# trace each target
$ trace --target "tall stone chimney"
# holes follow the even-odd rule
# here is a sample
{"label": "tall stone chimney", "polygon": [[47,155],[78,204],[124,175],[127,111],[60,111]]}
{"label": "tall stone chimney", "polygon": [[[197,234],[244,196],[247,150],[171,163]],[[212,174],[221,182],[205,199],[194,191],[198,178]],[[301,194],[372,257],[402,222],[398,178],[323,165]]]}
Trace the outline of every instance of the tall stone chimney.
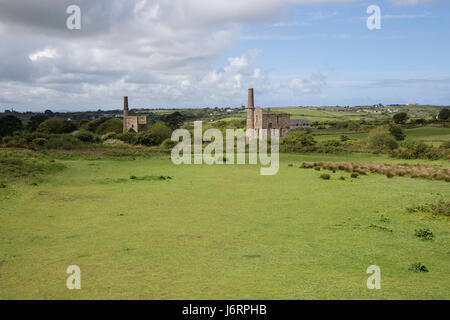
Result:
{"label": "tall stone chimney", "polygon": [[254,110],[255,112],[254,103],[254,95],[253,88],[249,88],[248,91],[248,100],[247,119],[247,130],[250,129],[254,129]]}
{"label": "tall stone chimney", "polygon": [[126,131],[126,122],[128,115],[128,110],[129,112],[128,105],[128,97],[126,96],[124,96],[124,100],[123,117],[123,131]]}

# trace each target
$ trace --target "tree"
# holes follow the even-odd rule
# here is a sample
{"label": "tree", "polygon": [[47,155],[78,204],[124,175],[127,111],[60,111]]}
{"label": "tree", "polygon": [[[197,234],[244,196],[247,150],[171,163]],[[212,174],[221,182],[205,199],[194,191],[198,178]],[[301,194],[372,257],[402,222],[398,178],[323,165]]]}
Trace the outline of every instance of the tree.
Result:
{"label": "tree", "polygon": [[38,128],[37,131],[49,134],[55,134],[70,133],[76,130],[76,124],[73,122],[68,120],[55,118],[51,118],[41,123]]}
{"label": "tree", "polygon": [[162,122],[158,122],[153,125],[152,125],[148,131],[157,136],[161,138],[161,141],[171,137],[172,133],[172,129],[166,124]]}
{"label": "tree", "polygon": [[54,113],[50,110],[48,109],[44,111],[44,114],[50,116],[50,117],[54,115]]}
{"label": "tree", "polygon": [[385,129],[381,128],[376,128],[370,132],[368,137],[367,138],[368,146],[372,149],[377,151],[392,150],[398,148],[398,144],[394,137],[387,131]]}
{"label": "tree", "polygon": [[0,118],[0,137],[8,136],[12,136],[16,131],[20,131],[22,128],[22,124],[21,120],[17,117],[12,115],[7,115]]}
{"label": "tree", "polygon": [[441,110],[438,115],[438,120],[440,120],[447,121],[450,117],[450,108],[445,108]]}
{"label": "tree", "polygon": [[393,117],[393,121],[397,124],[401,124],[405,123],[408,118],[408,116],[406,112],[402,112],[395,114]]}
{"label": "tree", "polygon": [[99,125],[96,129],[96,133],[99,134],[103,134],[111,132],[118,133],[122,133],[123,131],[123,120],[119,119],[112,118],[112,119],[107,120]]}
{"label": "tree", "polygon": [[397,125],[390,125],[389,127],[389,131],[390,133],[396,140],[401,141],[405,139],[406,135],[401,127]]}
{"label": "tree", "polygon": [[34,115],[30,118],[28,124],[27,122],[26,129],[31,132],[32,132],[36,131],[40,124],[48,119],[48,116],[40,114],[36,115]]}
{"label": "tree", "polygon": [[166,123],[174,130],[182,126],[184,122],[184,118],[182,114],[180,112],[176,111],[176,112],[170,114],[165,117],[164,122]]}

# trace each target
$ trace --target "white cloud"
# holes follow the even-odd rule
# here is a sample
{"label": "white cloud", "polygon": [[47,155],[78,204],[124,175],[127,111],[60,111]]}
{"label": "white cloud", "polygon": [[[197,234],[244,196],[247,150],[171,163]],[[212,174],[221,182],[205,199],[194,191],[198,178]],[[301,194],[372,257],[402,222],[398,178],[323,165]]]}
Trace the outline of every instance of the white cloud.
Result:
{"label": "white cloud", "polygon": [[56,57],[57,54],[55,49],[47,48],[46,49],[40,50],[30,54],[29,55],[30,60],[35,61],[41,58],[48,58],[52,59]]}
{"label": "white cloud", "polygon": [[326,78],[323,74],[319,73],[314,73],[307,79],[300,79],[296,78],[291,81],[289,87],[295,91],[304,94],[320,94],[326,85]]}

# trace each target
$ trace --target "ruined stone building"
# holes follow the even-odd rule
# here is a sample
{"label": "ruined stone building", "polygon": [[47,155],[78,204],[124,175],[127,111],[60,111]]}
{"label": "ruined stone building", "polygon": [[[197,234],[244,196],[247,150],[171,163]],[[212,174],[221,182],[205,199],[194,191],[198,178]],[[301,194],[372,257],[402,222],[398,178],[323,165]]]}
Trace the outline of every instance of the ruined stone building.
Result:
{"label": "ruined stone building", "polygon": [[147,130],[148,126],[147,125],[147,117],[145,116],[137,116],[133,111],[129,111],[128,106],[128,98],[126,95],[124,98],[123,120],[123,130],[125,131],[129,131],[129,129],[133,129],[134,131],[139,132]]}
{"label": "ruined stone building", "polygon": [[253,88],[248,89],[247,127],[246,134],[247,138],[265,138],[271,134],[271,129],[275,129],[279,131],[280,138],[285,136],[289,134],[290,130],[290,114],[264,111],[258,106],[255,109],[254,104],[254,97]]}

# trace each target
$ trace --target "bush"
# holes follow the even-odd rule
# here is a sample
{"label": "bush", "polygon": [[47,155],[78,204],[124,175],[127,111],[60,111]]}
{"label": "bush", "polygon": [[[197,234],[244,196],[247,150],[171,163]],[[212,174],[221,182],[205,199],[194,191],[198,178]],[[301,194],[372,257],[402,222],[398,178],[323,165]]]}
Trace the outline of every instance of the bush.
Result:
{"label": "bush", "polygon": [[447,150],[440,150],[426,144],[422,142],[413,140],[407,140],[401,143],[400,148],[391,151],[391,156],[395,158],[408,159],[420,159],[418,158],[424,159],[435,160],[446,157]]}
{"label": "bush", "polygon": [[178,143],[177,141],[173,141],[169,138],[167,139],[165,139],[161,145],[163,148],[167,149],[171,149],[177,145]]}
{"label": "bush", "polygon": [[156,123],[150,127],[148,131],[154,135],[159,137],[161,140],[161,142],[165,140],[166,139],[170,138],[172,134],[172,130],[169,126],[162,122],[158,122]]}
{"label": "bush", "polygon": [[355,172],[352,172],[351,174],[351,178],[358,178],[359,177],[359,173]]}
{"label": "bush", "polygon": [[51,136],[45,144],[44,146],[49,149],[55,149],[70,150],[75,149],[81,145],[81,142],[75,137],[71,135],[54,135],[56,136]]}
{"label": "bush", "polygon": [[104,141],[111,139],[115,139],[117,136],[118,135],[114,132],[111,132],[107,133],[101,136],[101,140]]}
{"label": "bush", "polygon": [[116,137],[117,139],[129,144],[135,144],[137,141],[137,134],[133,131],[128,131],[117,135]]}
{"label": "bush", "polygon": [[34,145],[40,146],[44,146],[45,144],[48,140],[45,138],[37,138],[32,141]]}
{"label": "bush", "polygon": [[409,270],[415,272],[429,272],[428,268],[420,262],[417,262],[410,265]]}
{"label": "bush", "polygon": [[434,239],[434,235],[430,229],[418,229],[420,230],[415,230],[415,236],[425,241],[429,240],[433,240]]}
{"label": "bush", "polygon": [[102,122],[95,130],[96,133],[101,135],[106,133],[110,133],[112,132],[118,134],[123,132],[123,121],[120,119],[113,118]]}
{"label": "bush", "polygon": [[117,139],[108,139],[104,141],[103,144],[110,146],[122,146],[126,145],[125,142],[122,141]]}
{"label": "bush", "polygon": [[94,134],[88,131],[82,130],[81,130],[74,136],[78,139],[83,142],[91,143],[95,141],[95,137]]}
{"label": "bush", "polygon": [[369,134],[367,141],[369,148],[370,148],[375,151],[383,151],[396,149],[398,146],[398,144],[394,137],[387,131],[383,129],[379,128],[372,130]]}
{"label": "bush", "polygon": [[398,124],[405,123],[408,118],[408,117],[407,113],[403,112],[402,112],[395,114],[393,117],[393,121]]}
{"label": "bush", "polygon": [[321,177],[320,178],[324,180],[330,180],[331,176],[328,174],[323,174],[319,176]]}
{"label": "bush", "polygon": [[406,135],[401,127],[397,125],[390,125],[389,127],[389,131],[390,133],[396,140],[401,141],[405,139]]}
{"label": "bush", "polygon": [[137,139],[137,144],[139,144],[147,146],[153,146],[160,145],[162,142],[162,138],[156,135],[151,132],[141,132],[143,133],[139,133]]}
{"label": "bush", "polygon": [[94,133],[96,132],[98,127],[105,122],[111,119],[103,117],[101,118],[95,119],[81,126],[80,128],[85,129]]}
{"label": "bush", "polygon": [[49,134],[59,134],[70,133],[76,130],[77,128],[75,123],[71,121],[63,119],[55,118],[50,118],[40,124],[37,130],[39,132]]}
{"label": "bush", "polygon": [[322,141],[322,145],[328,147],[337,147],[341,146],[341,142],[337,140],[327,140],[323,142]]}

